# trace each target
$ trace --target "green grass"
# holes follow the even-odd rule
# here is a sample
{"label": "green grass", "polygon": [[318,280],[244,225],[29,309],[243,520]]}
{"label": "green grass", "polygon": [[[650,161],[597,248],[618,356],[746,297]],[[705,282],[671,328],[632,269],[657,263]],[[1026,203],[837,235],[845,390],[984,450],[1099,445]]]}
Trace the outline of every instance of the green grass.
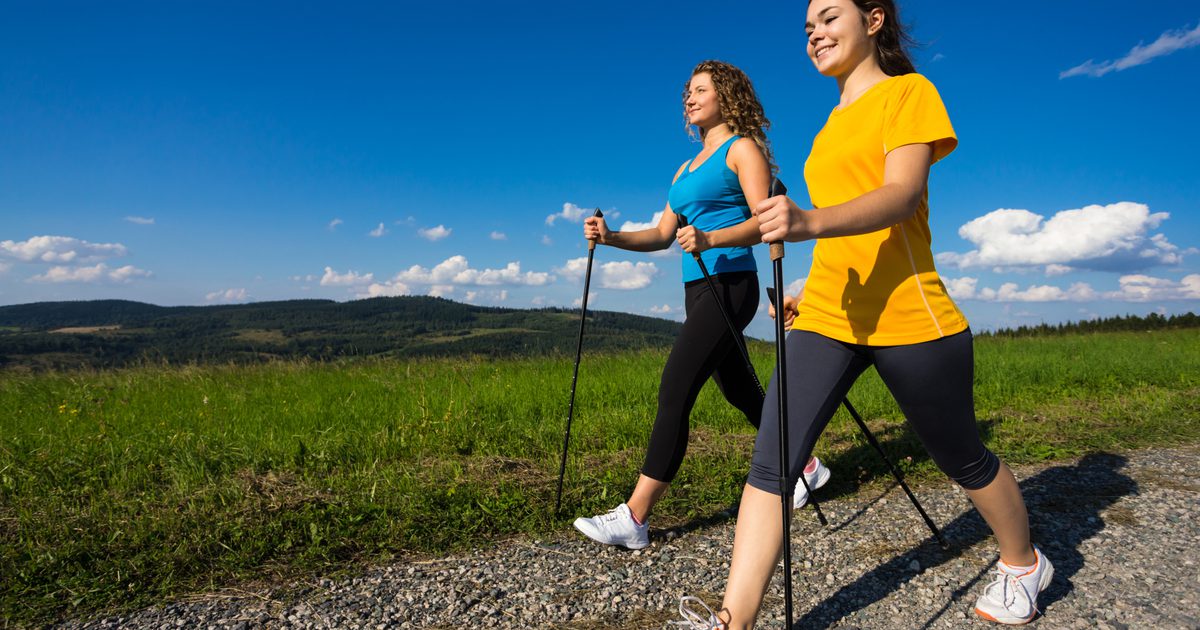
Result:
{"label": "green grass", "polygon": [[[580,375],[564,504],[570,514],[552,515],[555,487],[573,359],[359,361],[338,364],[282,363],[256,366],[152,367],[103,372],[2,375],[0,390],[0,617],[27,624],[156,602],[183,593],[249,581],[337,571],[355,561],[376,561],[411,553],[433,553],[494,541],[510,535],[566,529],[572,516],[606,510],[626,495],[636,477],[652,420],[663,351],[585,356]],[[1196,443],[1200,432],[1200,331],[1189,330],[1015,339],[984,339],[977,342],[976,398],[985,442],[1011,463],[1037,462],[1104,450]],[[675,485],[655,514],[659,526],[703,517],[736,503],[745,476],[753,431],[710,385],[702,393],[693,416],[692,446]],[[902,423],[894,403],[872,370],[849,395],[906,474],[921,480],[940,475]],[[841,411],[816,448],[838,473],[828,491],[843,494],[888,473]],[[751,349],[765,381],[773,361],[772,349],[763,343]]]}

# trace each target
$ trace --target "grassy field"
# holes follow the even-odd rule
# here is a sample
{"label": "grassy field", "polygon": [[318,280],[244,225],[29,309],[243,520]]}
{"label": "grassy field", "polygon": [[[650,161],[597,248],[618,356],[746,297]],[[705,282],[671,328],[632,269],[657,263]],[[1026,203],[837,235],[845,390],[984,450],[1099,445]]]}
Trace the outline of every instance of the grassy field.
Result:
{"label": "grassy field", "polygon": [[[581,370],[563,515],[551,514],[573,359],[360,361],[338,364],[284,363],[247,367],[149,367],[106,372],[1,375],[0,395],[0,618],[32,624],[157,601],[183,593],[253,581],[338,571],[357,561],[379,561],[405,554],[440,552],[514,535],[565,529],[573,516],[607,510],[624,498],[636,477],[652,418],[664,352],[586,355]],[[1200,330],[978,340],[976,390],[981,430],[988,445],[1010,462],[1034,462],[1098,451],[1197,442],[1200,437]],[[655,520],[661,526],[711,514],[737,502],[753,440],[752,429],[708,385],[695,408],[690,455]],[[873,372],[869,372],[849,396],[911,478],[938,476]],[[827,492],[834,497],[888,473],[841,411],[816,448],[837,473]],[[774,359],[770,346],[751,348],[764,382]]]}

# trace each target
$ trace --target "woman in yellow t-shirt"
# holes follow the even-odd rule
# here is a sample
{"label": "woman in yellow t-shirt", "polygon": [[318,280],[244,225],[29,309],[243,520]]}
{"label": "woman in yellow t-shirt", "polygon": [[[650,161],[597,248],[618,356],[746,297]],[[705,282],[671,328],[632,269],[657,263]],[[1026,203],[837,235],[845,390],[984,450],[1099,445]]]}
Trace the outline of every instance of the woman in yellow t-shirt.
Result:
{"label": "woman in yellow t-shirt", "polygon": [[[814,209],[804,211],[786,196],[768,198],[755,207],[764,242],[817,240],[802,299],[789,298],[783,315],[793,323],[786,342],[790,478],[794,485],[800,470],[794,463],[806,461],[814,444],[855,379],[874,365],[937,466],[963,487],[996,536],[1000,550],[997,579],[983,589],[974,609],[980,617],[1003,623],[1025,623],[1036,617],[1038,593],[1046,588],[1054,572],[1050,563],[1031,542],[1026,508],[1012,472],[980,441],[973,408],[973,350],[967,321],[950,298],[934,266],[930,240],[927,180],[931,165],[949,154],[958,142],[935,86],[914,70],[901,44],[906,40],[893,0],[810,0],[806,24],[808,55],[821,74],[836,78],[841,99],[816,137],[804,172]],[[778,461],[778,382],[771,380],[748,478],[740,505],[728,582],[722,610],[709,618],[707,627],[751,627],[782,549]]]}

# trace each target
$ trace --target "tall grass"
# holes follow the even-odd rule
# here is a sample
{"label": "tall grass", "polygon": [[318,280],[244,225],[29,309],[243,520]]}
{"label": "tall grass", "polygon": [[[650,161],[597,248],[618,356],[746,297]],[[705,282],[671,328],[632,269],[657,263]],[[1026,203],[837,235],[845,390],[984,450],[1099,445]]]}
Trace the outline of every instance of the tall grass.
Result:
{"label": "tall grass", "polygon": [[[585,355],[580,374],[564,504],[572,514],[551,514],[571,373],[571,358],[377,361],[198,367],[152,366],[109,372],[2,375],[0,393],[0,616],[28,623],[157,601],[174,594],[252,580],[338,570],[353,560],[382,560],[397,554],[446,551],[515,534],[563,529],[571,516],[608,509],[625,497],[637,475],[653,415],[664,352]],[[1009,462],[1034,462],[1093,451],[1196,442],[1200,429],[1200,332],[1163,331],[1021,339],[984,339],[977,343],[976,397],[982,435]],[[707,385],[694,411],[691,452],[655,520],[662,525],[702,516],[735,503],[745,476],[754,430]],[[933,478],[937,475],[873,371],[849,395],[908,475]],[[841,411],[816,449],[837,472],[831,492],[844,493],[887,472]],[[772,348],[761,344],[751,349],[764,382],[773,363]]]}

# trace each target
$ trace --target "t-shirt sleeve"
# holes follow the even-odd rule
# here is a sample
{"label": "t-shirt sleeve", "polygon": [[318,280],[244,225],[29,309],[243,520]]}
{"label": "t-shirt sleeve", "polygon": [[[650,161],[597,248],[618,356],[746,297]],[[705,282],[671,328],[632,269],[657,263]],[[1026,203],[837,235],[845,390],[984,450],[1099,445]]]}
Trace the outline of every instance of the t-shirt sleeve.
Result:
{"label": "t-shirt sleeve", "polygon": [[950,153],[957,145],[957,139],[944,104],[934,85],[926,78],[918,74],[909,74],[900,79],[903,83],[894,91],[886,106],[884,130],[884,148],[885,154],[898,147],[913,144],[933,143],[933,161],[936,162]]}

